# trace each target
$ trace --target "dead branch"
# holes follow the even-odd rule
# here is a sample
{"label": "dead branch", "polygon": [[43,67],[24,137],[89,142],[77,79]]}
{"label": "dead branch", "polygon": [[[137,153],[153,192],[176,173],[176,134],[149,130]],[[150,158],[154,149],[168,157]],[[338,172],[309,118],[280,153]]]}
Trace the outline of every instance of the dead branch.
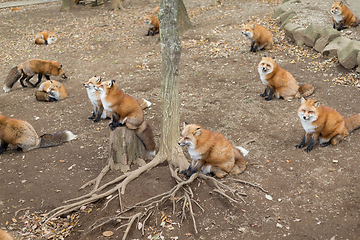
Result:
{"label": "dead branch", "polygon": [[[127,223],[127,227],[126,230],[122,239],[125,240],[126,240],[126,238],[131,227],[136,218],[139,219],[142,214],[140,212],[132,216],[128,224]],[[121,227],[119,227],[115,230],[117,230]]]}
{"label": "dead branch", "polygon": [[106,173],[110,170],[110,166],[108,163],[101,171],[97,178],[94,179],[88,182],[82,186],[81,185],[80,189],[84,189],[85,187],[90,186],[94,184],[95,184],[93,191],[95,191],[98,187],[100,183],[100,182],[104,175],[106,175]]}
{"label": "dead branch", "polygon": [[257,185],[254,184],[243,180],[237,179],[235,179],[231,178],[231,180],[245,184],[246,184],[253,187],[258,188],[263,191],[263,192],[268,193],[268,191],[264,190],[261,186]]}

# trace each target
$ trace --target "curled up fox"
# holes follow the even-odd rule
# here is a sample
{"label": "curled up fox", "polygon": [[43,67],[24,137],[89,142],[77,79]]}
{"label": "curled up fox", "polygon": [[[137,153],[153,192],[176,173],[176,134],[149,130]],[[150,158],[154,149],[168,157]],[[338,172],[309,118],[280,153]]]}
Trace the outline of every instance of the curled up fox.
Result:
{"label": "curled up fox", "polygon": [[[36,59],[32,59],[24,62],[12,68],[5,81],[3,88],[4,92],[9,92],[15,83],[20,79],[20,83],[23,87],[27,87],[23,82],[24,80],[33,87],[37,87],[37,85],[41,82],[42,76],[45,76],[47,80],[50,80],[50,75],[56,76],[60,76],[66,80],[67,77],[61,65],[56,61],[42,60]],[[38,81],[34,84],[29,81],[35,74],[38,74]]]}

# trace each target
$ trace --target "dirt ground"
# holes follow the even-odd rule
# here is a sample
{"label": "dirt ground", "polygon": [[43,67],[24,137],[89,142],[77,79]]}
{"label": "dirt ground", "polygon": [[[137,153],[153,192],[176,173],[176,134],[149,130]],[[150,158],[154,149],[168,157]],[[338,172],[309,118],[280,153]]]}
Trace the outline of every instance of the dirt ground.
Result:
{"label": "dirt ground", "polygon": [[[205,0],[184,0],[195,28],[181,36],[182,48],[180,75],[181,122],[197,123],[205,128],[222,133],[232,142],[249,150],[247,170],[242,175],[224,177],[223,182],[247,194],[245,202],[231,203],[215,192],[211,183],[197,179],[193,184],[194,198],[205,211],[194,205],[196,223],[199,233],[195,233],[190,215],[181,223],[180,208],[178,204],[174,215],[171,201],[160,204],[148,221],[144,237],[134,225],[129,234],[130,239],[357,239],[360,234],[359,153],[360,131],[355,131],[336,146],[321,147],[317,144],[309,154],[294,147],[301,142],[304,132],[296,113],[300,103],[299,98],[289,102],[277,99],[266,101],[258,95],[264,91],[256,66],[264,54],[275,57],[280,65],[293,74],[299,83],[312,83],[316,89],[312,98],[320,100],[321,104],[333,107],[346,117],[359,112],[360,97],[358,85],[359,76],[341,67],[335,59],[326,60],[311,49],[295,47],[288,42],[271,17],[275,1],[256,1],[234,0],[221,1]],[[33,87],[23,88],[17,82],[8,94],[0,93],[0,114],[28,121],[40,135],[66,129],[78,135],[77,139],[60,146],[21,153],[11,146],[0,157],[0,226],[23,239],[41,239],[40,227],[28,224],[39,221],[39,216],[61,205],[63,201],[86,194],[91,188],[79,191],[79,187],[97,176],[106,164],[108,155],[109,119],[94,123],[88,119],[93,109],[82,84],[95,74],[107,80],[114,79],[126,93],[138,98],[145,98],[154,104],[144,112],[158,143],[161,120],[160,83],[161,56],[160,45],[156,40],[158,36],[145,36],[147,30],[143,23],[143,15],[149,13],[158,3],[154,1],[125,2],[127,12],[110,11],[107,4],[98,7],[82,6],[68,12],[59,12],[60,2],[24,7],[20,11],[0,10],[0,73],[4,81],[11,68],[27,59],[36,58],[60,61],[69,78],[65,80],[59,79],[67,88],[70,97],[57,103],[36,102]],[[88,227],[101,218],[115,215],[120,206],[116,198],[103,210],[104,200],[83,208],[81,212],[68,216],[75,224],[70,226],[60,224],[53,239],[63,239],[63,232],[71,233],[65,239],[108,239],[101,234],[109,230],[115,234],[110,239],[121,239],[125,228],[115,229],[127,221],[109,223],[91,232]],[[128,185],[122,202],[126,207],[168,190],[175,184],[165,163],[142,175]],[[255,21],[268,27],[277,39],[275,46],[270,52],[250,53],[250,44],[241,34],[242,26],[249,21]],[[34,34],[45,29],[58,33],[60,40],[56,45],[36,46],[33,42]],[[267,191],[268,196],[259,189],[235,182],[234,178],[261,185]],[[104,183],[122,173],[110,172],[105,176]],[[316,14],[310,14],[310,20],[316,21]],[[330,16],[324,24],[332,25]],[[327,7],[317,10],[326,12],[331,6]]]}

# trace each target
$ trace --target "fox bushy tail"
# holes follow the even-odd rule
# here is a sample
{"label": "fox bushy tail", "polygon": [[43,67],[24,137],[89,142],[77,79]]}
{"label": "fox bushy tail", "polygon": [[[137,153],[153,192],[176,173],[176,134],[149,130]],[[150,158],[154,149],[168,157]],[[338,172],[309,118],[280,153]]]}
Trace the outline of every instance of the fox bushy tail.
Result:
{"label": "fox bushy tail", "polygon": [[5,92],[9,92],[12,87],[18,79],[22,76],[22,72],[19,70],[17,66],[16,66],[12,68],[5,81],[5,83],[3,87],[3,89]]}
{"label": "fox bushy tail", "polygon": [[57,146],[69,141],[70,141],[77,137],[71,132],[67,130],[62,130],[64,131],[60,131],[54,134],[45,134],[41,136],[40,135],[41,140],[39,148],[44,148],[48,147]]}
{"label": "fox bushy tail", "polygon": [[352,116],[344,118],[345,124],[345,126],[349,133],[350,133],[355,130],[359,128],[360,128],[360,113],[358,114],[356,114]]}
{"label": "fox bushy tail", "polygon": [[298,92],[299,90],[300,96],[301,97],[306,97],[310,95],[314,92],[314,88],[313,85],[306,83],[308,84],[304,84],[300,86]]}
{"label": "fox bushy tail", "polygon": [[136,131],[137,136],[138,136],[143,143],[145,147],[145,149],[151,154],[149,155],[155,156],[155,143],[153,134],[152,130],[146,121],[144,121]]}

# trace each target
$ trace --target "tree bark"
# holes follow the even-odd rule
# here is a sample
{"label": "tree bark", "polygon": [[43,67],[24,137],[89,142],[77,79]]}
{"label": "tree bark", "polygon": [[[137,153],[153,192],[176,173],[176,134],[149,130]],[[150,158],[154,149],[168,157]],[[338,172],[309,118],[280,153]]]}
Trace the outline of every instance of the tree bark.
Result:
{"label": "tree bark", "polygon": [[70,9],[76,6],[75,2],[72,0],[62,0],[62,5],[60,9],[60,11],[62,11]]}
{"label": "tree bark", "polygon": [[183,0],[179,0],[178,5],[178,29],[179,35],[181,35],[185,32],[193,27],[191,23],[190,19],[188,15],[187,10],[183,2]]}
{"label": "tree bark", "polygon": [[114,131],[110,131],[109,148],[109,163],[111,170],[120,170],[125,173],[129,170],[131,165],[140,158],[144,160],[152,159],[150,155],[146,150],[143,144],[136,134],[134,130],[131,130],[126,127],[117,127]]}
{"label": "tree bark", "polygon": [[181,169],[186,169],[189,163],[188,162],[183,154],[182,150],[177,143],[179,139],[180,132],[179,127],[179,105],[178,82],[179,66],[181,51],[181,46],[179,37],[177,16],[178,18],[178,4],[179,0],[161,0],[160,9],[158,14],[160,25],[160,34],[162,57],[161,88],[162,114],[161,134],[159,154],[164,159],[168,160],[169,163]]}

